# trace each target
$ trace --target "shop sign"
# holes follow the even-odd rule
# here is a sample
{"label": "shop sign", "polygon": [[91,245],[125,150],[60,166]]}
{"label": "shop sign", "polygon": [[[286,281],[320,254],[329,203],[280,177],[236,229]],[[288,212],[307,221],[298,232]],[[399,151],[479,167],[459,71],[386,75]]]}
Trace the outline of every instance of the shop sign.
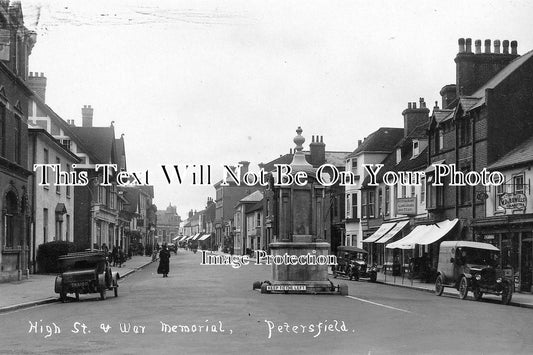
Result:
{"label": "shop sign", "polygon": [[527,199],[524,193],[505,193],[499,196],[499,206],[506,209],[525,210],[527,205]]}
{"label": "shop sign", "polygon": [[397,214],[408,215],[416,215],[417,211],[417,205],[416,201],[417,201],[416,197],[412,197],[408,198],[399,198],[397,199],[396,212]]}
{"label": "shop sign", "polygon": [[484,239],[487,240],[492,240],[496,237],[492,234],[486,234],[485,236],[484,234]]}

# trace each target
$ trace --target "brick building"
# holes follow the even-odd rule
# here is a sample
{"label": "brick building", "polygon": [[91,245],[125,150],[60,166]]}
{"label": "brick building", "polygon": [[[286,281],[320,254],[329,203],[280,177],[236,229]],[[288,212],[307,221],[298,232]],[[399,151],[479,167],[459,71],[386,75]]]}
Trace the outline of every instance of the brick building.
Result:
{"label": "brick building", "polygon": [[0,233],[0,281],[19,279],[30,272],[28,268],[31,214],[30,197],[28,191],[28,177],[32,174],[28,169],[28,135],[27,114],[28,100],[33,94],[26,84],[28,69],[28,59],[36,39],[36,34],[24,27],[22,10],[20,3],[5,1],[0,1],[0,206],[2,214]]}

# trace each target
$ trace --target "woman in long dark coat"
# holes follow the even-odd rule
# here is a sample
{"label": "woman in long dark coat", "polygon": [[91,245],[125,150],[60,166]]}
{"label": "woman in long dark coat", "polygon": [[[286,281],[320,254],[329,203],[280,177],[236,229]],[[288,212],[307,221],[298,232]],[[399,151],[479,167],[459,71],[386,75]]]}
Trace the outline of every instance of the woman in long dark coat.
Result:
{"label": "woman in long dark coat", "polygon": [[167,248],[166,242],[165,244],[163,244],[162,248],[159,254],[160,262],[159,261],[158,271],[157,269],[158,274],[163,274],[163,277],[168,277],[169,270],[169,266],[170,252]]}

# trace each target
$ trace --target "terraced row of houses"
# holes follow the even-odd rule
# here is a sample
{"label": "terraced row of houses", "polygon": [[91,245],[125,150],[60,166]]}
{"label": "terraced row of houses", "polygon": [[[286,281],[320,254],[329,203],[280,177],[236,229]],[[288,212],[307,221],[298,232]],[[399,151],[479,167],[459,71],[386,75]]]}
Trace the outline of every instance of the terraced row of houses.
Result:
{"label": "terraced row of houses", "polygon": [[[29,55],[36,41],[36,33],[25,28],[20,2],[0,1],[0,206],[2,214],[0,233],[0,281],[20,279],[38,271],[37,257],[39,245],[53,241],[72,241],[78,250],[101,248],[104,243],[110,248],[117,246],[127,251],[133,234],[140,242],[150,243],[150,228],[156,224],[155,212],[151,214],[154,192],[152,186],[119,187],[111,176],[104,176],[104,169],[96,169],[97,164],[113,164],[117,168],[110,175],[126,169],[126,154],[124,136],[116,137],[113,122],[107,127],[93,127],[93,108],[87,104],[81,109],[82,125],[78,127],[73,119],[64,120],[45,103],[47,78],[42,73],[28,72]],[[86,184],[79,183],[83,171],[87,179]],[[35,168],[36,164],[51,164],[55,166]],[[102,182],[109,177],[112,183],[107,186]],[[49,181],[45,181],[43,175],[46,171]]]}

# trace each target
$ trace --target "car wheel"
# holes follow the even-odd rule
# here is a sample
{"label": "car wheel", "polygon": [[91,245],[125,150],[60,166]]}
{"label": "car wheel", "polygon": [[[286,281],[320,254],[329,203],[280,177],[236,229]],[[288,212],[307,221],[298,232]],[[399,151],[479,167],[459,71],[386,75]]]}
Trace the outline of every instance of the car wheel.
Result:
{"label": "car wheel", "polygon": [[505,284],[503,289],[502,296],[502,304],[507,305],[511,302],[513,290],[512,289],[513,286],[508,284]]}
{"label": "car wheel", "polygon": [[377,280],[377,275],[376,273],[372,273],[370,277],[370,281],[372,282],[376,282]]}
{"label": "car wheel", "polygon": [[444,290],[443,279],[442,275],[438,275],[438,276],[435,283],[435,293],[437,296],[441,296]]}
{"label": "car wheel", "polygon": [[460,281],[459,288],[459,296],[462,300],[466,299],[468,292],[468,282],[467,278],[463,276]]}
{"label": "car wheel", "polygon": [[105,288],[101,288],[100,291],[100,298],[101,300],[105,300],[106,298],[106,290]]}
{"label": "car wheel", "polygon": [[475,300],[478,301],[480,301],[482,298],[483,294],[477,286],[473,291],[473,295]]}

